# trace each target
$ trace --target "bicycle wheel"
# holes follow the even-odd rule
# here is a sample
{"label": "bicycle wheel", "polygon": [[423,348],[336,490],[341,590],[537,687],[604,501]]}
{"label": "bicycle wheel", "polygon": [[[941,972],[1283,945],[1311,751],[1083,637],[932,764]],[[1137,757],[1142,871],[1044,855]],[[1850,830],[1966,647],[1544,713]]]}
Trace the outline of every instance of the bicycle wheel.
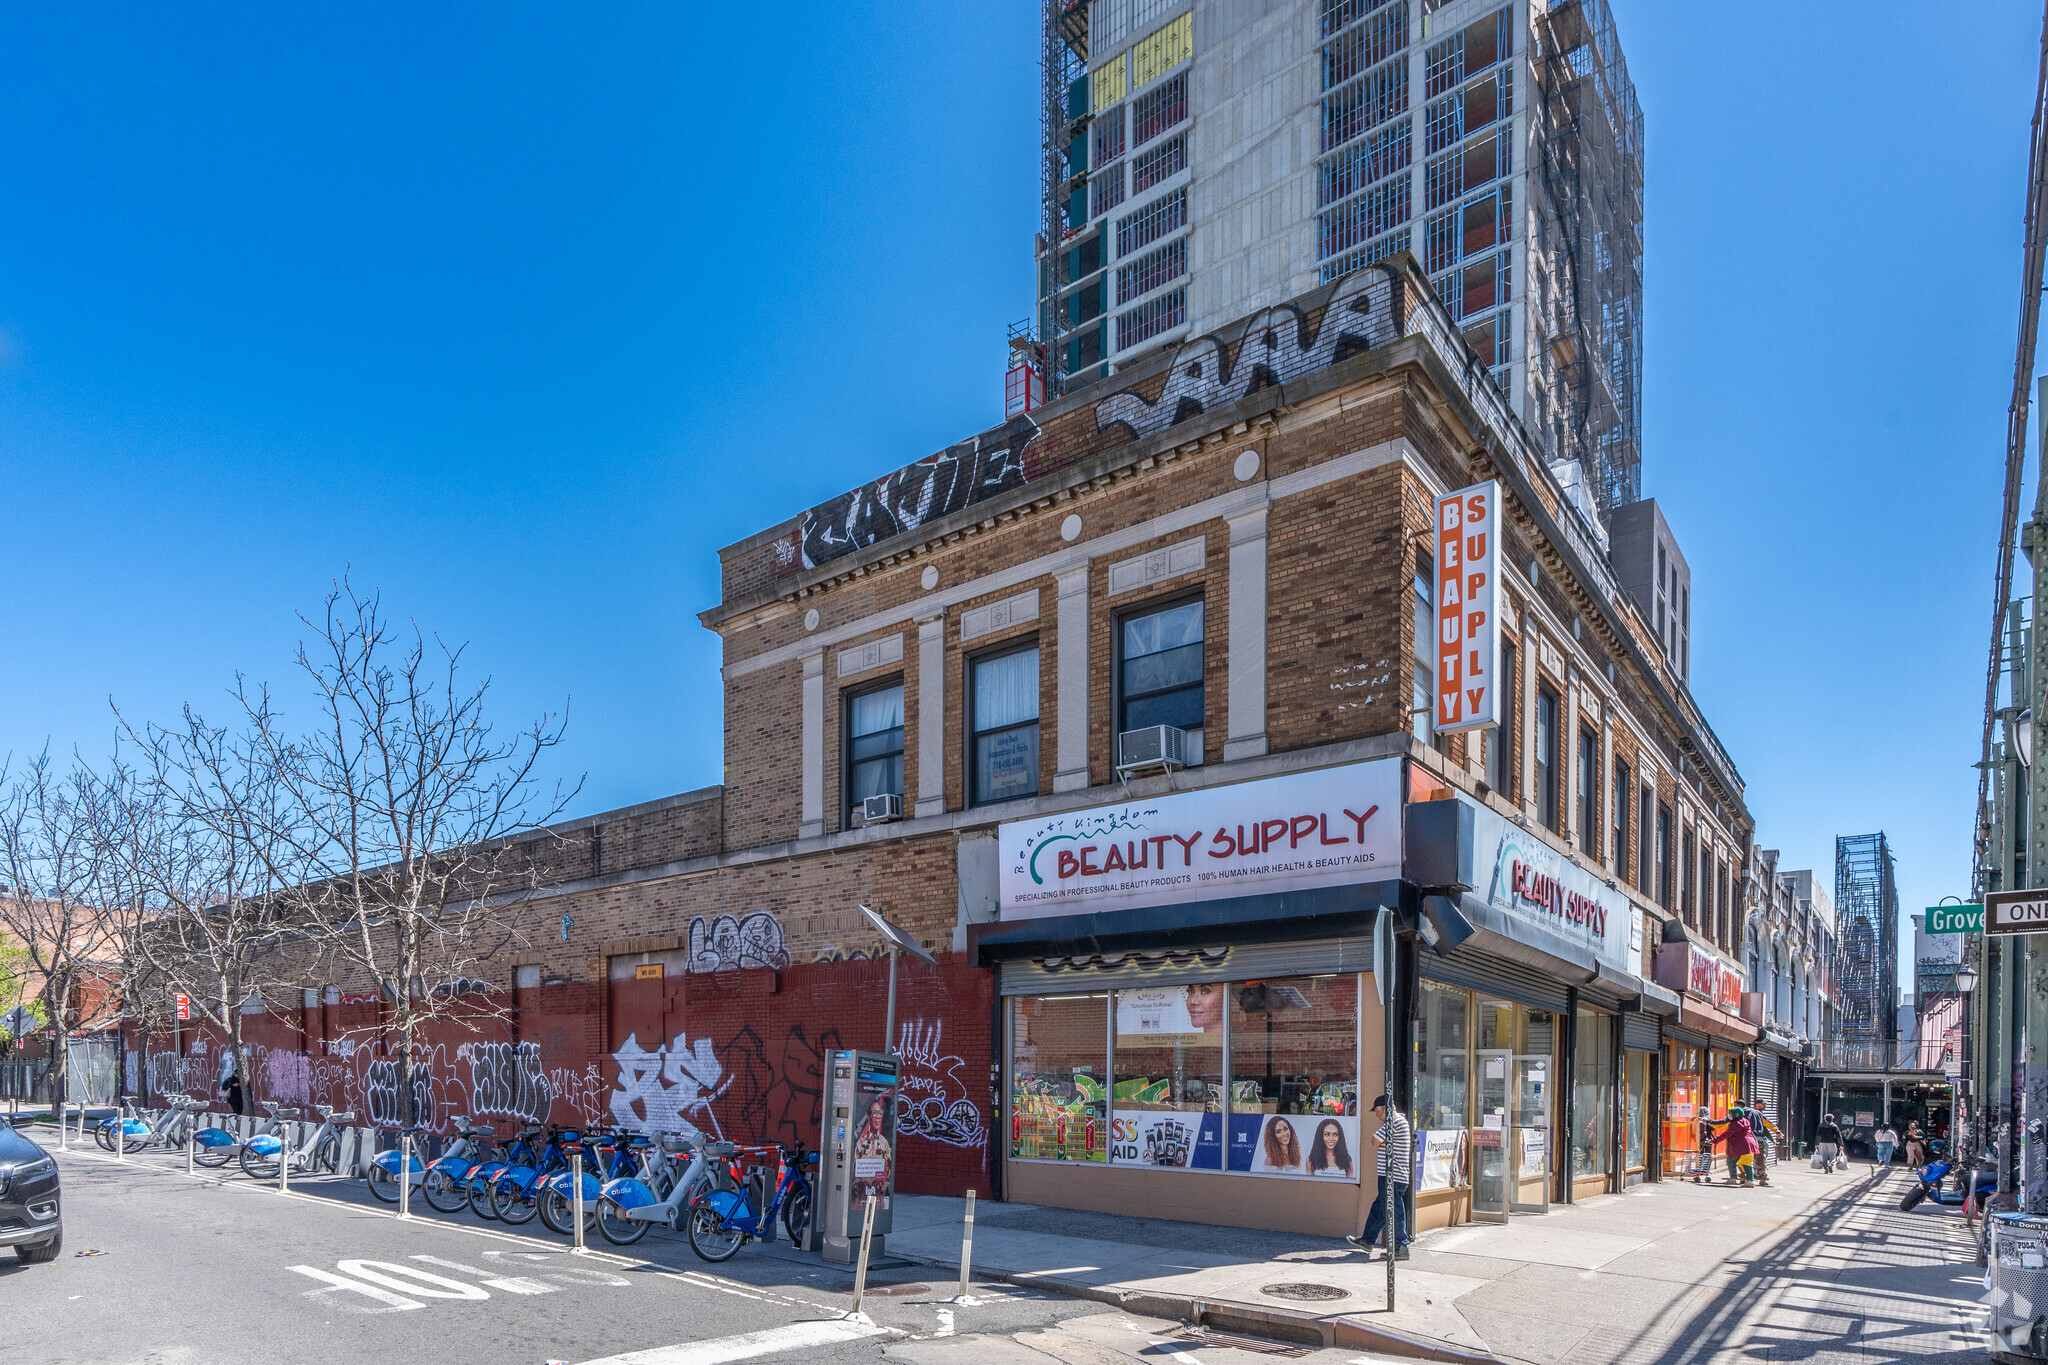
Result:
{"label": "bicycle wheel", "polygon": [[240,1164],[245,1174],[256,1180],[271,1180],[277,1177],[280,1165],[280,1156],[275,1154],[266,1156],[257,1154],[246,1146],[241,1149]]}
{"label": "bicycle wheel", "polygon": [[573,1225],[573,1209],[568,1197],[552,1186],[544,1186],[536,1192],[536,1206],[541,1222],[548,1228],[559,1235],[571,1236]]}
{"label": "bicycle wheel", "polygon": [[103,1124],[94,1129],[94,1138],[103,1151],[113,1151],[113,1133],[114,1125]]}
{"label": "bicycle wheel", "polygon": [[537,1204],[530,1194],[521,1190],[515,1182],[501,1178],[492,1188],[491,1201],[494,1217],[512,1226],[531,1221],[537,1211]]}
{"label": "bicycle wheel", "polygon": [[421,1186],[421,1191],[430,1205],[437,1210],[446,1213],[459,1212],[467,1202],[467,1195],[462,1183],[445,1167],[435,1166],[428,1169],[424,1174]]}
{"label": "bicycle wheel", "polygon": [[491,1184],[481,1176],[475,1176],[467,1183],[467,1198],[471,1211],[481,1219],[495,1220],[497,1216],[493,1205]]}
{"label": "bicycle wheel", "polygon": [[745,1240],[743,1232],[730,1225],[707,1205],[698,1205],[690,1211],[687,1226],[687,1238],[694,1252],[704,1261],[716,1263],[728,1260],[736,1253]]}
{"label": "bicycle wheel", "polygon": [[800,1185],[791,1191],[784,1203],[782,1218],[792,1246],[801,1250],[811,1215],[811,1195],[809,1189]]}
{"label": "bicycle wheel", "polygon": [[329,1174],[338,1173],[340,1164],[340,1140],[338,1136],[330,1133],[315,1149],[312,1155],[312,1162],[316,1170]]}
{"label": "bicycle wheel", "polygon": [[652,1225],[649,1221],[628,1219],[612,1199],[601,1196],[597,1202],[595,1217],[597,1230],[606,1241],[619,1246],[632,1245],[641,1239]]}
{"label": "bicycle wheel", "polygon": [[230,1143],[217,1146],[209,1146],[202,1143],[196,1145],[193,1158],[197,1165],[212,1169],[224,1167],[234,1156],[238,1148],[238,1144]]}
{"label": "bicycle wheel", "polygon": [[364,1169],[364,1180],[371,1194],[384,1203],[393,1204],[398,1203],[399,1193],[398,1176],[394,1171],[372,1160]]}

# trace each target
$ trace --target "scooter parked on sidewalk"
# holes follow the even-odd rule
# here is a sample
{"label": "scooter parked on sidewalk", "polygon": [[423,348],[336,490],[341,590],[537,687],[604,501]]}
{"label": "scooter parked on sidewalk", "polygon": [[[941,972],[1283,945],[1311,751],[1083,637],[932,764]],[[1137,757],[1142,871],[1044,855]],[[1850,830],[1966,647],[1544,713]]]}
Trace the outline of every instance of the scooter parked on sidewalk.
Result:
{"label": "scooter parked on sidewalk", "polygon": [[[1941,1205],[1963,1205],[1974,1194],[1980,1206],[1998,1188],[1995,1164],[1988,1155],[1979,1160],[1967,1179],[1945,1158],[1931,1161],[1914,1173],[1917,1180],[1900,1201],[1901,1211],[1911,1211],[1921,1203],[1930,1200]],[[1952,1172],[1956,1174],[1956,1189],[1944,1190],[1942,1186]]]}

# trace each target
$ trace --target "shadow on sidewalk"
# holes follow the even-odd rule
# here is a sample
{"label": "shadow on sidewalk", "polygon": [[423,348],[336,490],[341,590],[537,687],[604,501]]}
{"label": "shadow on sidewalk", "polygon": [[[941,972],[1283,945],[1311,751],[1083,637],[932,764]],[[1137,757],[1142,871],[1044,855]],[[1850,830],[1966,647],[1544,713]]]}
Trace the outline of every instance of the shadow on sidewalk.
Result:
{"label": "shadow on sidewalk", "polygon": [[[1956,1330],[1966,1323],[1954,1308],[1976,1303],[1975,1289],[1955,1283],[1978,1272],[1958,1260],[1949,1225],[1959,1214],[1925,1208],[1909,1215],[1896,1207],[1905,1185],[1869,1176],[1823,1200],[1801,1225],[1755,1256],[1703,1305],[1693,1295],[1658,1314],[1635,1341],[1608,1358],[1615,1365],[1705,1365],[1711,1361],[1815,1361],[1884,1365],[1889,1362],[1982,1362],[1984,1349]],[[1829,1265],[1814,1265],[1811,1260],[1829,1246],[1847,1253]],[[1929,1351],[1928,1334],[1936,1334],[1947,1349]]]}

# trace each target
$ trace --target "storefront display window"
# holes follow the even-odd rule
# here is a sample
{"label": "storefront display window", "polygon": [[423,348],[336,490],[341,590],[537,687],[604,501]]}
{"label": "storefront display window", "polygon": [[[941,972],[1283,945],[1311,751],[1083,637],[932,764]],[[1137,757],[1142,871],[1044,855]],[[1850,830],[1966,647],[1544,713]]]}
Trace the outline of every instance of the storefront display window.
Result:
{"label": "storefront display window", "polygon": [[1420,983],[1418,1020],[1414,1031],[1414,1118],[1422,1160],[1417,1179],[1418,1190],[1447,1189],[1469,1185],[1466,1163],[1471,994],[1460,989],[1427,981]]}
{"label": "storefront display window", "polygon": [[1692,1169],[1700,1154],[1698,1124],[1704,1101],[1703,1048],[1675,1041],[1666,1041],[1663,1071],[1663,1137],[1664,1169],[1666,1174],[1684,1174]]}
{"label": "storefront display window", "polygon": [[1358,1113],[1358,976],[1349,974],[1278,979],[1232,986],[1229,1003],[1231,1087],[1227,1164],[1230,1170],[1270,1176],[1320,1177],[1356,1180],[1362,1165]]}
{"label": "storefront display window", "polygon": [[1108,1057],[1109,995],[1105,994],[1015,998],[1011,1003],[1011,1155],[1016,1158],[1106,1162],[1109,1154]]}
{"label": "storefront display window", "polygon": [[1649,1078],[1652,1053],[1634,1050],[1626,1052],[1624,1126],[1625,1170],[1632,1172],[1643,1170],[1647,1167],[1647,1134],[1646,1109],[1649,1102]]}
{"label": "storefront display window", "polygon": [[1739,1055],[1718,1049],[1709,1049],[1708,1054],[1707,1086],[1707,1116],[1717,1121],[1726,1118],[1730,1106],[1738,1099]]}
{"label": "storefront display window", "polygon": [[1175,1168],[1221,1170],[1223,1143],[1223,1030],[1230,987],[1222,982],[1122,990],[1114,995],[1114,1077],[1111,1106],[1112,1162]]}
{"label": "storefront display window", "polygon": [[1613,1017],[1582,1008],[1576,1012],[1572,1108],[1572,1176],[1611,1175],[1614,1098],[1613,1069]]}

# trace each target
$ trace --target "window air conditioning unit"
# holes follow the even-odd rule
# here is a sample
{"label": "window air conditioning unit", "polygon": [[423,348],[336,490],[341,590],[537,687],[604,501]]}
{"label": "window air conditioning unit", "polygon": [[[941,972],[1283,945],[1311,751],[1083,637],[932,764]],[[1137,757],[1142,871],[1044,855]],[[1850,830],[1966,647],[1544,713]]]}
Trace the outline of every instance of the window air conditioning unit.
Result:
{"label": "window air conditioning unit", "polygon": [[1168,725],[1159,725],[1120,733],[1117,738],[1117,770],[1120,775],[1152,769],[1171,771],[1185,767],[1186,736],[1182,729]]}
{"label": "window air conditioning unit", "polygon": [[884,794],[864,798],[862,804],[863,823],[868,825],[898,821],[902,819],[902,797],[898,794]]}

